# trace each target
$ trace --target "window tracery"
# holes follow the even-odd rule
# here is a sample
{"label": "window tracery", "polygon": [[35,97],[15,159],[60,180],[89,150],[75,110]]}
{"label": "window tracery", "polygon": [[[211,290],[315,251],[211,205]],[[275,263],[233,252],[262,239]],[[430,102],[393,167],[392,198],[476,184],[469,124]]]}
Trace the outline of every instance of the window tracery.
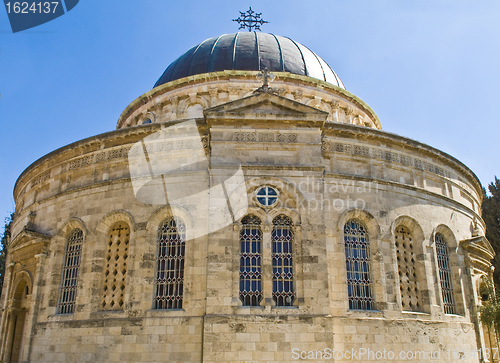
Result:
{"label": "window tracery", "polygon": [[239,274],[240,278],[240,299],[244,306],[259,306],[262,299],[262,273],[261,269],[262,253],[262,241],[261,220],[257,217],[253,215],[247,215],[242,220],[242,227],[240,233],[240,270]]}
{"label": "window tracery", "polygon": [[83,230],[76,228],[69,233],[67,240],[65,251],[61,283],[58,305],[58,310],[59,314],[69,314],[74,313],[77,290],[78,278],[78,273],[81,261],[81,254],[83,238]]}
{"label": "window tracery", "polygon": [[273,229],[271,237],[272,243],[273,298],[277,306],[292,306],[295,299],[294,287],[293,262],[293,250],[294,234],[292,230],[293,223],[291,219],[284,215],[280,215],[273,220]]}

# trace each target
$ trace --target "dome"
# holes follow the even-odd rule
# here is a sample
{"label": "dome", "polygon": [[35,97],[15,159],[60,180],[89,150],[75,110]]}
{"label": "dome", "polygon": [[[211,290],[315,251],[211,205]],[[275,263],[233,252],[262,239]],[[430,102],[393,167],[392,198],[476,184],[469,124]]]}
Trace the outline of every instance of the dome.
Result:
{"label": "dome", "polygon": [[232,34],[228,34],[208,39],[190,49],[169,65],[154,87],[185,77],[200,74],[228,70],[239,70],[258,71],[267,67],[269,71],[284,72],[312,77],[345,89],[341,80],[326,62],[306,47],[289,38],[260,32],[240,32]]}

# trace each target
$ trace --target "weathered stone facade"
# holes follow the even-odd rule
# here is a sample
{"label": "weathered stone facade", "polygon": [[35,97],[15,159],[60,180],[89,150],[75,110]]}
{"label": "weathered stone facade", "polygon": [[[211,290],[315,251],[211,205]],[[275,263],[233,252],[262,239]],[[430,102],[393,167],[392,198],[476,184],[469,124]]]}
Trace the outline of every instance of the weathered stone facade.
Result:
{"label": "weathered stone facade", "polygon": [[[490,347],[491,338],[478,323],[479,283],[490,274],[491,247],[484,236],[484,224],[480,215],[482,189],[476,176],[458,160],[427,145],[381,130],[380,120],[368,106],[348,91],[308,77],[279,72],[272,86],[276,92],[252,93],[260,84],[252,71],[227,71],[187,77],[158,87],[135,100],[121,115],[115,131],[76,142],[42,157],[23,172],[15,186],[16,209],[1,305],[2,309],[0,354],[4,362],[261,362],[292,362],[301,357],[311,360],[310,351],[359,352],[349,361],[381,361],[378,357],[358,354],[385,351],[395,353],[395,362],[401,352],[423,352],[425,358],[413,361],[479,362],[471,353]],[[167,164],[172,154],[186,166],[172,172],[171,183],[188,181],[199,189],[212,190],[218,177],[208,165],[188,165],[197,149],[211,160],[225,159],[224,167],[243,170],[245,182],[232,187],[229,199],[246,195],[246,210],[232,210],[233,222],[218,229],[186,240],[183,270],[182,308],[155,309],[159,226],[171,216],[181,219],[188,233],[202,221],[210,226],[218,215],[193,203],[145,203],[137,198],[130,162],[143,149],[149,151],[175,151],[160,161]],[[368,259],[373,309],[350,309],[344,226],[351,220],[363,226],[369,243]],[[261,300],[258,306],[243,306],[240,291],[242,217],[252,215],[261,220]],[[280,214],[289,218],[293,235],[293,305],[276,307],[273,283],[273,222]],[[64,271],[72,266],[68,261],[68,236],[76,229],[81,230],[83,238],[74,242],[79,254],[74,303],[66,313],[61,313],[61,290],[66,287]],[[200,140],[174,139],[158,143],[153,136],[186,119],[195,121]],[[436,235],[447,243],[452,290],[446,296]],[[277,191],[277,202],[271,206],[259,203],[257,192],[264,185]],[[412,241],[411,250],[400,247],[402,228]],[[211,195],[210,205],[224,206],[227,200]],[[452,314],[445,310],[444,296],[454,299]],[[415,274],[404,278],[403,268]],[[410,286],[418,292],[404,292]]]}

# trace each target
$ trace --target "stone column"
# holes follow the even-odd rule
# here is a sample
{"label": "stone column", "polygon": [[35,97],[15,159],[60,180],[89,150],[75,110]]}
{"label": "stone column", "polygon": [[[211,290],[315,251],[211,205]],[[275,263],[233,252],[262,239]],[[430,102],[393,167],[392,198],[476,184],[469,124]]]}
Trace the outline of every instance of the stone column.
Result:
{"label": "stone column", "polygon": [[15,330],[16,326],[17,314],[15,314],[14,309],[10,308],[8,312],[9,319],[8,320],[8,325],[7,334],[4,341],[5,341],[5,348],[3,351],[2,358],[3,356],[3,362],[8,363],[10,362],[10,360],[12,352],[12,348]]}
{"label": "stone column", "polygon": [[6,347],[5,343],[7,339],[7,335],[9,319],[8,320],[9,305],[8,307],[9,301],[9,293],[12,282],[13,276],[13,270],[16,264],[11,262],[7,267],[4,282],[6,282],[2,292],[2,308],[1,331],[2,333],[0,337],[2,343],[0,343],[0,356],[2,356],[5,351]]}
{"label": "stone column", "polygon": [[23,346],[28,348],[22,351],[20,355],[23,362],[28,361],[30,356],[32,346],[32,342],[34,334],[34,326],[35,326],[38,314],[40,302],[42,299],[41,292],[43,287],[42,284],[43,269],[47,255],[46,253],[42,253],[35,255],[36,263],[36,270],[34,278],[33,286],[31,294],[31,305],[26,317],[27,319],[26,330],[24,334],[27,338],[27,341],[23,343]]}
{"label": "stone column", "polygon": [[272,296],[273,289],[272,280],[272,273],[271,232],[272,228],[270,224],[266,222],[263,226],[262,230],[263,234],[262,237],[262,254],[261,269],[262,273],[261,277],[262,281],[263,298],[264,302],[260,305],[268,307],[275,306]]}

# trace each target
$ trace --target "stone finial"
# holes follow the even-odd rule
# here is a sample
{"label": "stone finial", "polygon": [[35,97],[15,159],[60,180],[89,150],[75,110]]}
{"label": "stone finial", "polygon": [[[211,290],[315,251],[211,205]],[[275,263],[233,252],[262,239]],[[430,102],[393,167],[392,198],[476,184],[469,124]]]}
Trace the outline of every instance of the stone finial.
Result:
{"label": "stone finial", "polygon": [[273,81],[274,80],[276,76],[274,74],[270,73],[266,66],[263,71],[262,69],[257,76],[257,80],[262,80],[263,83],[261,87],[260,87],[254,92],[262,92],[275,93],[277,92],[270,87],[269,88],[269,83]]}
{"label": "stone finial", "polygon": [[474,217],[472,229],[472,237],[476,237],[481,235],[481,229],[479,227],[478,222],[476,217]]}
{"label": "stone finial", "polygon": [[303,92],[301,90],[297,90],[293,92],[294,100],[300,102],[302,100],[303,96]]}
{"label": "stone finial", "polygon": [[331,109],[334,110],[338,110],[340,107],[340,102],[336,101],[331,101],[330,104]]}

